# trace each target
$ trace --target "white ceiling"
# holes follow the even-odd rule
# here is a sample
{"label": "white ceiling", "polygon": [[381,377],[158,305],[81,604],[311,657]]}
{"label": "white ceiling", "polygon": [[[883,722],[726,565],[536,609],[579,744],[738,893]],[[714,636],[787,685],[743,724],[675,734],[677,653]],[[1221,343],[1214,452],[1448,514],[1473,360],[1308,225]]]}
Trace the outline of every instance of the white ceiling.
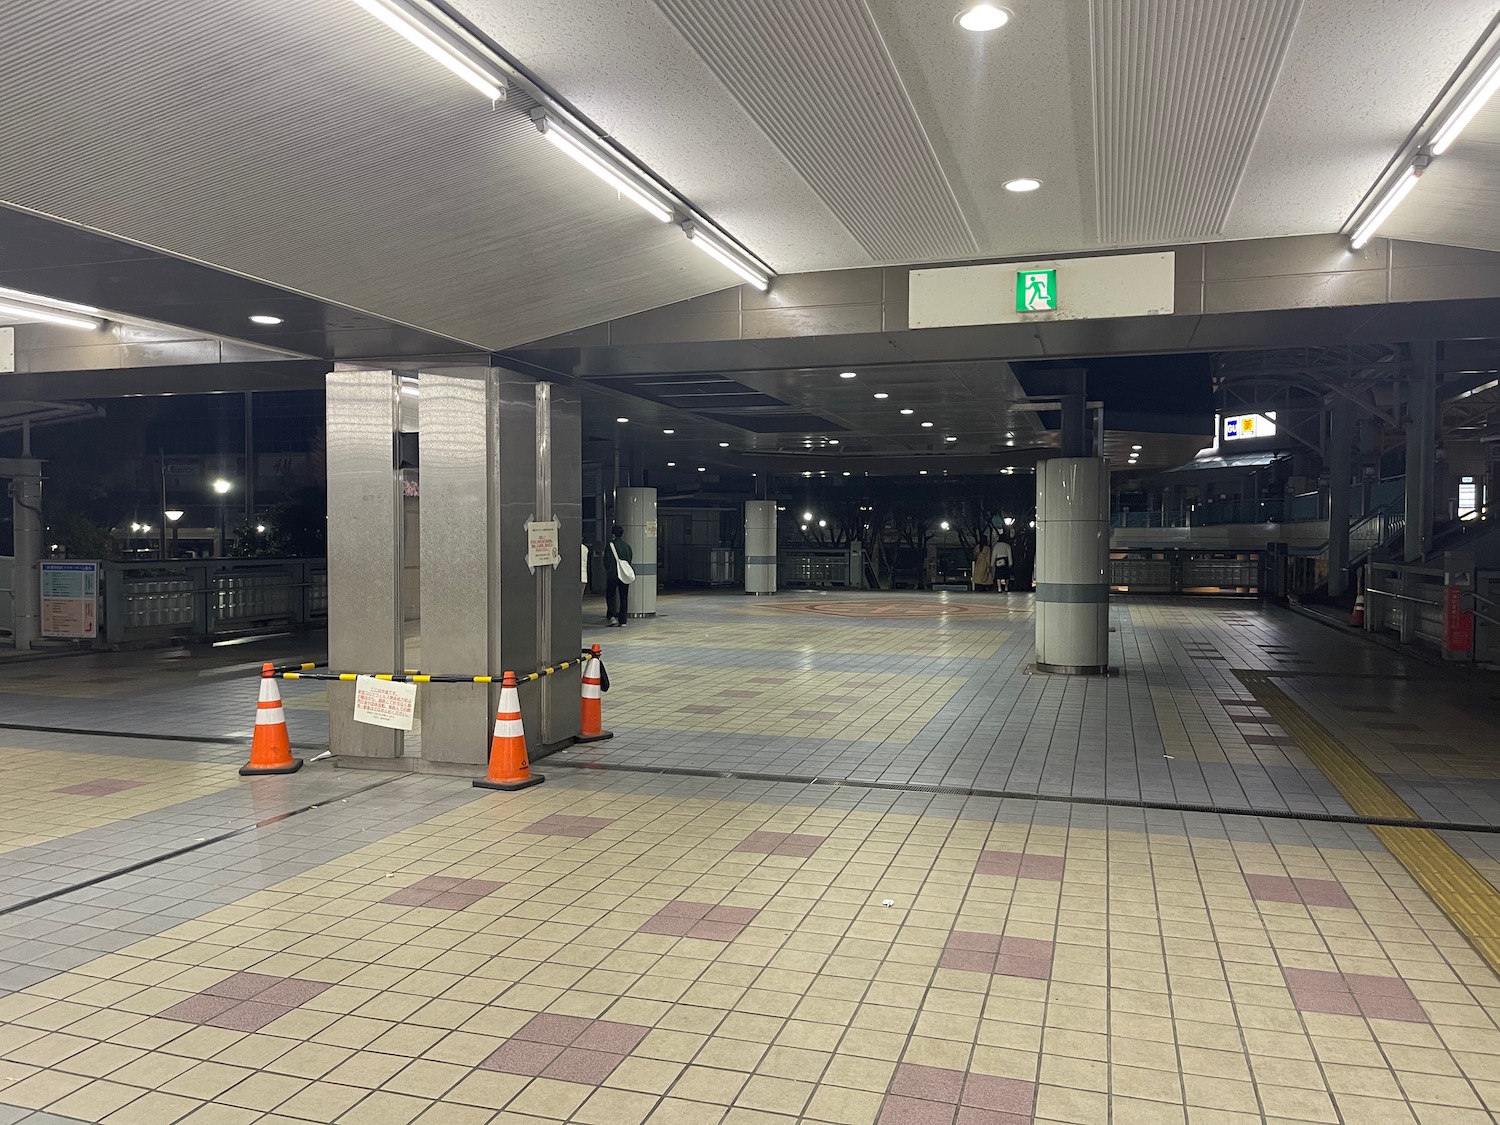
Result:
{"label": "white ceiling", "polygon": [[1494,97],[1442,156],[1434,161],[1400,207],[1381,228],[1381,235],[1500,251],[1500,97]]}
{"label": "white ceiling", "polygon": [[[1497,12],[1500,0],[1005,0],[1015,19],[985,38],[955,26],[959,0],[444,0],[780,272],[1336,231]],[[502,349],[727,287],[726,271],[543,144],[527,119],[525,96],[494,108],[348,0],[241,0],[231,5],[159,0],[8,0],[0,6],[1,201],[487,348]],[[1041,192],[1015,196],[1000,185],[1018,174],[1046,180]]]}
{"label": "white ceiling", "polygon": [[[1500,9],[1494,0],[1004,0],[1015,16],[1005,29],[980,37],[955,26],[956,0],[579,0],[562,7],[531,0],[450,0],[457,8],[782,272],[1336,231]],[[1023,197],[1000,190],[1003,181],[1023,174],[1047,181],[1042,191]]]}

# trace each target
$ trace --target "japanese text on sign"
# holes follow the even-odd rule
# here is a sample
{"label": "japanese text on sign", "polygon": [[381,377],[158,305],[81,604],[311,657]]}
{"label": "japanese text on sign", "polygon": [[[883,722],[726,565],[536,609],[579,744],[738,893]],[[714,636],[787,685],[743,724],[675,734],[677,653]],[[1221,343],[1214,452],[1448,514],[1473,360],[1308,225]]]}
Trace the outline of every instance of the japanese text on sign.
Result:
{"label": "japanese text on sign", "polygon": [[416,684],[380,680],[369,676],[359,676],[355,683],[354,721],[370,725],[406,731],[413,730],[417,691]]}
{"label": "japanese text on sign", "polygon": [[39,564],[41,603],[41,636],[51,638],[89,639],[97,636],[99,563],[95,562],[61,562],[43,561]]}

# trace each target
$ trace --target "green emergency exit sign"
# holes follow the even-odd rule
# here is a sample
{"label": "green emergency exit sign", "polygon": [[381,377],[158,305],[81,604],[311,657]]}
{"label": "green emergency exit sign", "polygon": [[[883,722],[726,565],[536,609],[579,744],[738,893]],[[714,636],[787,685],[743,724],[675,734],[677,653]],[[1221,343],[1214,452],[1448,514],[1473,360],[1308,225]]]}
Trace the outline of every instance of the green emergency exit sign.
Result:
{"label": "green emergency exit sign", "polygon": [[1046,270],[1016,271],[1016,312],[1057,311],[1057,294],[1056,269]]}

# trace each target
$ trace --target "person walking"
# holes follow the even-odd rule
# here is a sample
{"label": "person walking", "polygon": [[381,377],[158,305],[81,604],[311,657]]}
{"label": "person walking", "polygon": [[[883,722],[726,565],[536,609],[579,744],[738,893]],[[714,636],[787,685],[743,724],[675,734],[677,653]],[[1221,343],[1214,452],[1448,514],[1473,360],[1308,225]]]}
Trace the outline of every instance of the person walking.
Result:
{"label": "person walking", "polygon": [[624,529],[617,524],[611,527],[611,541],[608,548],[611,557],[606,568],[606,595],[607,607],[606,624],[610,627],[624,627],[627,622],[629,585],[620,578],[620,562],[630,564],[633,560],[632,548],[624,539]]}

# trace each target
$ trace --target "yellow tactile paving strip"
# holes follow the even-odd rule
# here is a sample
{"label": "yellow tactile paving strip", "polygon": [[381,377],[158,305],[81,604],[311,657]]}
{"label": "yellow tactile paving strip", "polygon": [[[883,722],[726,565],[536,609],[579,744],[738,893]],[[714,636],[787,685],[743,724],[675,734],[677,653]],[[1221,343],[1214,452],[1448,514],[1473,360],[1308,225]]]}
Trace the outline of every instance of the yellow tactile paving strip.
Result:
{"label": "yellow tactile paving strip", "polygon": [[[1161,833],[682,797],[583,792],[553,786],[470,804],[0,1000],[0,1102],[112,1125],[349,1123],[667,1125],[873,1125],[898,1062],[1036,1082],[1037,1125],[1218,1125],[1485,1121],[1499,1104],[1500,1031],[1486,1005],[1495,978],[1384,852]],[[651,1029],[629,1059],[598,1086],[475,1070],[475,1064],[537,1012],[623,1021]],[[157,1013],[240,970],[293,976],[334,986],[256,1033],[184,1025]],[[1282,967],[1405,977],[1432,1024],[1299,1011],[1281,980]],[[937,968],[952,928],[1056,942],[1050,981]],[[740,938],[725,944],[637,933],[642,922],[674,897],[759,909]],[[460,913],[383,904],[394,889],[433,874],[506,880],[506,886]],[[1355,911],[1252,900],[1242,875],[1254,873],[1339,879]],[[1066,857],[1061,882],[973,875],[980,852],[995,849]],[[828,836],[812,859],[769,858],[733,852],[736,842],[760,829]],[[526,836],[517,830],[552,812],[619,819],[587,840]]]}
{"label": "yellow tactile paving strip", "polygon": [[[94,754],[78,752],[0,747],[0,853],[34,845],[232,788],[241,781],[233,769],[220,764]],[[60,789],[102,779],[145,783],[117,793],[93,796],[61,793]]]}
{"label": "yellow tactile paving strip", "polygon": [[[1500,973],[1500,892],[1433,830],[1372,825],[1371,830],[1400,861],[1495,970]],[[1296,704],[1263,672],[1243,671],[1236,674],[1254,696],[1335,786],[1359,815],[1395,818],[1418,818],[1413,809]]]}
{"label": "yellow tactile paving strip", "polygon": [[[610,693],[606,705],[608,722],[624,727],[726,734],[806,736],[824,735],[849,740],[868,738],[892,742],[909,742],[963,686],[963,677],[759,669],[722,670],[707,674],[686,674],[682,665],[620,662],[615,677],[625,690]],[[700,708],[725,708],[720,714]]]}

